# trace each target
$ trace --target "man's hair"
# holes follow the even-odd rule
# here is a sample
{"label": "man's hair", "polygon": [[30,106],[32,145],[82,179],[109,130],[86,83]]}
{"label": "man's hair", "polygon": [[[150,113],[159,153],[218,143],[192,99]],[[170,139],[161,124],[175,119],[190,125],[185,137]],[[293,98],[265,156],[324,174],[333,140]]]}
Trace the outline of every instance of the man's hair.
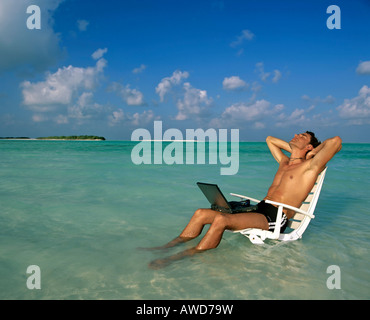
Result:
{"label": "man's hair", "polygon": [[310,144],[315,148],[321,144],[321,143],[317,138],[313,132],[307,131],[305,132],[308,133],[311,137]]}

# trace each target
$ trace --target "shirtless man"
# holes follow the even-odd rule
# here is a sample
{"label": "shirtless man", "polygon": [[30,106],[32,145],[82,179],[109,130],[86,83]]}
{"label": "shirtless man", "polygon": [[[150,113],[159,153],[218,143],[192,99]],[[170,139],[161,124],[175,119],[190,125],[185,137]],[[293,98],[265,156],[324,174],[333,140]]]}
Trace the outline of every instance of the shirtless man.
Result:
{"label": "shirtless man", "polygon": [[[312,188],[319,174],[325,167],[327,163],[341,148],[341,138],[337,136],[326,140],[320,144],[313,133],[307,132],[295,135],[289,143],[277,138],[269,136],[266,140],[268,146],[274,158],[279,164],[278,170],[264,200],[268,199],[273,201],[287,204],[299,208]],[[172,261],[180,259],[185,256],[211,249],[216,248],[220,242],[225,230],[239,230],[247,228],[257,228],[265,230],[274,230],[277,213],[277,206],[260,201],[255,212],[231,214],[218,212],[211,209],[200,209],[196,210],[189,223],[178,237],[162,247],[156,247],[156,249],[169,248],[193,239],[200,235],[205,224],[211,224],[210,228],[196,247],[184,251],[167,258],[154,260],[149,266],[155,268],[164,266]],[[285,209],[280,229],[283,233],[289,219],[293,216],[294,212]],[[284,154],[282,150],[289,152],[290,157]]]}

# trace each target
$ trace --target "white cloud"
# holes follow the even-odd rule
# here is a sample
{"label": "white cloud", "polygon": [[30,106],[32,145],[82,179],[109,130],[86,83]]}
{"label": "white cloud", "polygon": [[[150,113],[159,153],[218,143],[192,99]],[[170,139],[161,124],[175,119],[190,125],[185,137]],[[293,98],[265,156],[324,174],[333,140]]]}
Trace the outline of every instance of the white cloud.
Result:
{"label": "white cloud", "polygon": [[241,35],[238,36],[236,40],[231,43],[230,46],[234,48],[241,45],[246,41],[250,41],[256,36],[249,30],[242,30]]}
{"label": "white cloud", "polygon": [[102,49],[101,48],[97,49],[92,55],[92,58],[95,60],[97,60],[103,57],[104,54],[107,53],[108,49],[106,48]]}
{"label": "white cloud", "polygon": [[335,102],[335,98],[331,95],[329,95],[325,98],[315,97],[317,98],[312,98],[305,94],[301,97],[303,100],[313,104],[314,105],[316,105],[320,103],[331,104],[333,104]]}
{"label": "white cloud", "polygon": [[57,115],[54,119],[54,121],[58,124],[65,124],[69,123],[68,117],[64,115],[58,114],[60,115]]}
{"label": "white cloud", "polygon": [[[273,120],[276,127],[283,128],[288,128],[299,127],[303,130],[307,130],[307,125],[312,126],[316,128],[320,128],[327,127],[338,126],[338,118],[334,116],[332,110],[324,111],[322,113],[318,113],[314,114],[312,111],[316,106],[312,105],[307,108],[297,108],[292,111],[287,113],[284,112],[280,112],[275,115]],[[280,111],[285,110],[281,104]]]}
{"label": "white cloud", "polygon": [[86,31],[89,24],[89,21],[85,20],[77,20],[77,24],[79,31],[84,32],[82,31]]}
{"label": "white cloud", "polygon": [[[189,82],[185,82],[182,88],[181,98],[179,92],[176,92],[177,101],[176,105],[178,110],[178,114],[173,118],[176,120],[184,120],[188,119],[199,120],[209,114],[209,108],[212,102],[212,99],[208,97],[206,90],[202,90],[195,88],[193,88]],[[156,88],[156,92],[160,97],[160,101],[163,102],[164,100],[164,96],[172,90],[174,86],[180,85],[183,80],[189,78],[189,73],[186,71],[182,72],[182,71],[177,70],[173,72],[172,76],[163,78]]]}
{"label": "white cloud", "polygon": [[131,90],[130,85],[123,86],[122,84],[117,83],[113,83],[111,87],[111,90],[115,92],[125,101],[127,105],[134,106],[140,106],[145,104],[144,99],[144,97],[142,93],[136,89],[132,89]]}
{"label": "white cloud", "polygon": [[284,109],[284,106],[280,104],[271,107],[271,103],[263,99],[250,103],[240,103],[234,104],[224,110],[220,117],[211,120],[211,125],[217,127],[233,126],[234,125],[238,126],[245,125],[253,125],[255,128],[260,129],[265,127],[265,123],[263,121],[267,117],[275,116],[278,113]]}
{"label": "white cloud", "polygon": [[361,63],[360,63],[357,68],[356,70],[357,74],[364,75],[370,75],[370,61],[365,61]]}
{"label": "white cloud", "polygon": [[277,128],[278,127],[289,127],[293,125],[298,125],[302,124],[307,120],[304,114],[305,114],[305,110],[296,108],[290,115],[287,115],[283,113],[279,115],[278,120],[276,123]]}
{"label": "white cloud", "polygon": [[39,114],[38,115],[37,113],[32,116],[32,121],[36,123],[51,121],[53,121],[58,124],[65,124],[69,123],[68,118],[67,116],[63,115],[60,114],[56,116],[54,115],[46,115],[45,113]]}
{"label": "white cloud", "polygon": [[260,62],[256,64],[256,68],[259,73],[259,76],[261,80],[265,82],[270,75],[270,73],[269,72],[265,72],[264,70],[264,66],[263,62]]}
{"label": "white cloud", "polygon": [[280,71],[278,70],[274,70],[274,76],[272,80],[273,83],[276,83],[281,79],[282,75]]}
{"label": "white cloud", "polygon": [[[256,70],[259,74],[260,79],[264,82],[268,82],[267,81],[272,74],[271,72],[265,72],[264,67],[264,63],[262,62],[260,62],[256,64]],[[271,80],[273,83],[277,83],[282,77],[282,72],[277,69],[276,68],[273,72],[273,76]]]}
{"label": "white cloud", "polygon": [[254,127],[257,129],[263,129],[267,126],[263,123],[261,122],[258,122],[258,121],[254,123]]}
{"label": "white cloud", "polygon": [[118,109],[118,110],[112,112],[112,113],[109,117],[109,124],[110,126],[114,126],[122,122],[126,119],[125,116],[125,115],[122,109]]}
{"label": "white cloud", "polygon": [[138,74],[143,72],[147,67],[146,65],[142,64],[141,63],[140,67],[133,69],[133,71],[131,71],[135,74]]}
{"label": "white cloud", "polygon": [[129,114],[125,113],[122,109],[118,109],[118,110],[113,111],[111,115],[110,114],[108,118],[109,122],[109,126],[114,127],[112,126],[122,125],[122,124],[131,126],[138,127],[144,126],[154,121],[155,120],[159,120],[160,118],[159,116],[155,116],[154,112],[151,110],[146,110],[141,113],[137,112],[133,114]]}
{"label": "white cloud", "polygon": [[259,100],[254,103],[249,105],[247,104],[235,104],[226,109],[221,117],[231,118],[236,120],[237,119],[243,121],[250,121],[257,120],[261,119],[264,114],[268,113],[269,108],[271,104],[265,100]]}
{"label": "white cloud", "polygon": [[307,110],[307,112],[309,112],[313,110],[314,108],[315,110],[315,105],[311,105]]}
{"label": "white cloud", "polygon": [[171,89],[174,85],[177,85],[181,83],[183,79],[185,79],[189,77],[189,73],[186,71],[184,72],[177,70],[175,71],[174,71],[171,77],[167,77],[163,78],[156,88],[156,92],[160,97],[160,101],[163,102],[164,98],[164,97]]}
{"label": "white cloud", "polygon": [[351,99],[345,99],[343,103],[337,107],[337,109],[341,118],[349,120],[349,124],[359,124],[357,125],[366,124],[370,124],[370,89],[368,86],[364,85],[360,90],[357,96]]}
{"label": "white cloud", "polygon": [[141,113],[135,113],[131,116],[129,117],[131,121],[131,123],[135,126],[143,126],[148,124],[149,123],[153,122],[154,119],[159,119],[157,116],[156,118],[152,110],[146,110]]}
{"label": "white cloud", "polygon": [[238,76],[232,76],[228,78],[226,76],[223,81],[223,89],[226,90],[232,91],[237,90],[244,90],[248,88],[248,84],[244,81]]}
{"label": "white cloud", "polygon": [[84,92],[78,99],[76,104],[72,106],[68,107],[68,118],[77,119],[80,124],[85,120],[92,119],[98,119],[105,115],[107,108],[93,101],[93,92]]}
{"label": "white cloud", "polygon": [[35,114],[32,116],[32,120],[37,123],[39,122],[43,122],[48,120],[48,117],[43,114]]}
{"label": "white cloud", "polygon": [[[55,64],[61,56],[62,53],[59,46],[59,35],[55,33],[52,27],[53,22],[52,17],[53,13],[63,0],[38,0],[36,4],[34,0],[0,0],[0,46],[1,50],[0,69],[0,73],[4,71],[31,72],[37,72],[44,71],[50,66]],[[27,6],[37,4],[41,10],[41,30],[28,30],[26,26],[26,20],[30,15],[26,14]]]}
{"label": "white cloud", "polygon": [[103,71],[107,64],[107,61],[103,58],[101,59],[99,59],[96,64],[96,71],[100,73],[103,72]]}
{"label": "white cloud", "polygon": [[97,83],[99,77],[106,65],[106,61],[100,58],[97,62],[95,67],[80,68],[71,66],[60,68],[53,74],[49,73],[46,76],[46,80],[34,83],[27,81],[21,83],[23,98],[23,104],[27,106],[32,110],[37,111],[47,111],[55,108],[55,105],[67,105],[71,103],[73,98],[78,92],[80,90],[92,90]]}
{"label": "white cloud", "polygon": [[46,73],[44,81],[35,82],[25,81],[21,83],[23,99],[23,104],[30,110],[34,112],[32,118],[33,122],[52,121],[58,124],[67,124],[72,120],[79,125],[89,120],[106,119],[110,111],[111,113],[111,107],[99,104],[94,101],[94,95],[93,91],[97,88],[107,63],[106,59],[100,58],[93,66],[84,68],[71,66],[59,68],[55,73]]}
{"label": "white cloud", "polygon": [[177,116],[174,118],[177,120],[185,120],[190,118],[198,120],[208,114],[208,109],[212,102],[212,99],[208,98],[206,90],[202,90],[192,87],[188,82],[184,84],[184,89],[185,91],[183,99],[178,100],[177,104],[178,112]]}

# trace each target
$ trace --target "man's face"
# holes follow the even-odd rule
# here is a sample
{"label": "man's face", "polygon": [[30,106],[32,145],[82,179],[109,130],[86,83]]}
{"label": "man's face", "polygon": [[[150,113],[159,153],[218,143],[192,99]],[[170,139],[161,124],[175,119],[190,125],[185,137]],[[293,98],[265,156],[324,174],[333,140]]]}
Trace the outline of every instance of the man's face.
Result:
{"label": "man's face", "polygon": [[310,134],[306,133],[301,133],[299,134],[295,134],[294,137],[289,143],[291,146],[299,147],[298,148],[302,149],[308,145],[310,144],[311,137]]}

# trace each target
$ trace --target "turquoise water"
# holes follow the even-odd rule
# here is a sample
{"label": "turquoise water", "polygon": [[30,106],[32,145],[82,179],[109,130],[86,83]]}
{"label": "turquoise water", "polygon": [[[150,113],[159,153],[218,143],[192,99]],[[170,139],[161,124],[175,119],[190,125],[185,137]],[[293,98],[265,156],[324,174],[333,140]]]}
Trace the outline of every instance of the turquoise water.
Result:
{"label": "turquoise water", "polygon": [[[155,270],[148,268],[150,261],[173,254],[196,245],[197,239],[165,252],[142,251],[136,248],[162,245],[179,234],[196,208],[207,206],[207,201],[196,186],[197,181],[218,183],[224,193],[233,192],[263,198],[278,167],[264,143],[240,143],[240,164],[238,175],[220,175],[221,164],[167,165],[133,165],[130,153],[135,143],[120,141],[0,141],[0,299],[370,299],[369,282],[370,278],[369,251],[370,238],[368,230],[370,201],[369,188],[370,144],[346,144],[330,163],[323,189],[316,210],[316,216],[301,240],[290,243],[269,242],[263,246],[254,246],[243,236],[226,232],[220,246],[216,249],[178,261],[163,269]],[[41,290],[27,288],[27,268],[31,265],[38,265],[41,271]],[[331,264],[340,267],[340,289],[328,290],[327,279],[332,275],[326,271]]]}

